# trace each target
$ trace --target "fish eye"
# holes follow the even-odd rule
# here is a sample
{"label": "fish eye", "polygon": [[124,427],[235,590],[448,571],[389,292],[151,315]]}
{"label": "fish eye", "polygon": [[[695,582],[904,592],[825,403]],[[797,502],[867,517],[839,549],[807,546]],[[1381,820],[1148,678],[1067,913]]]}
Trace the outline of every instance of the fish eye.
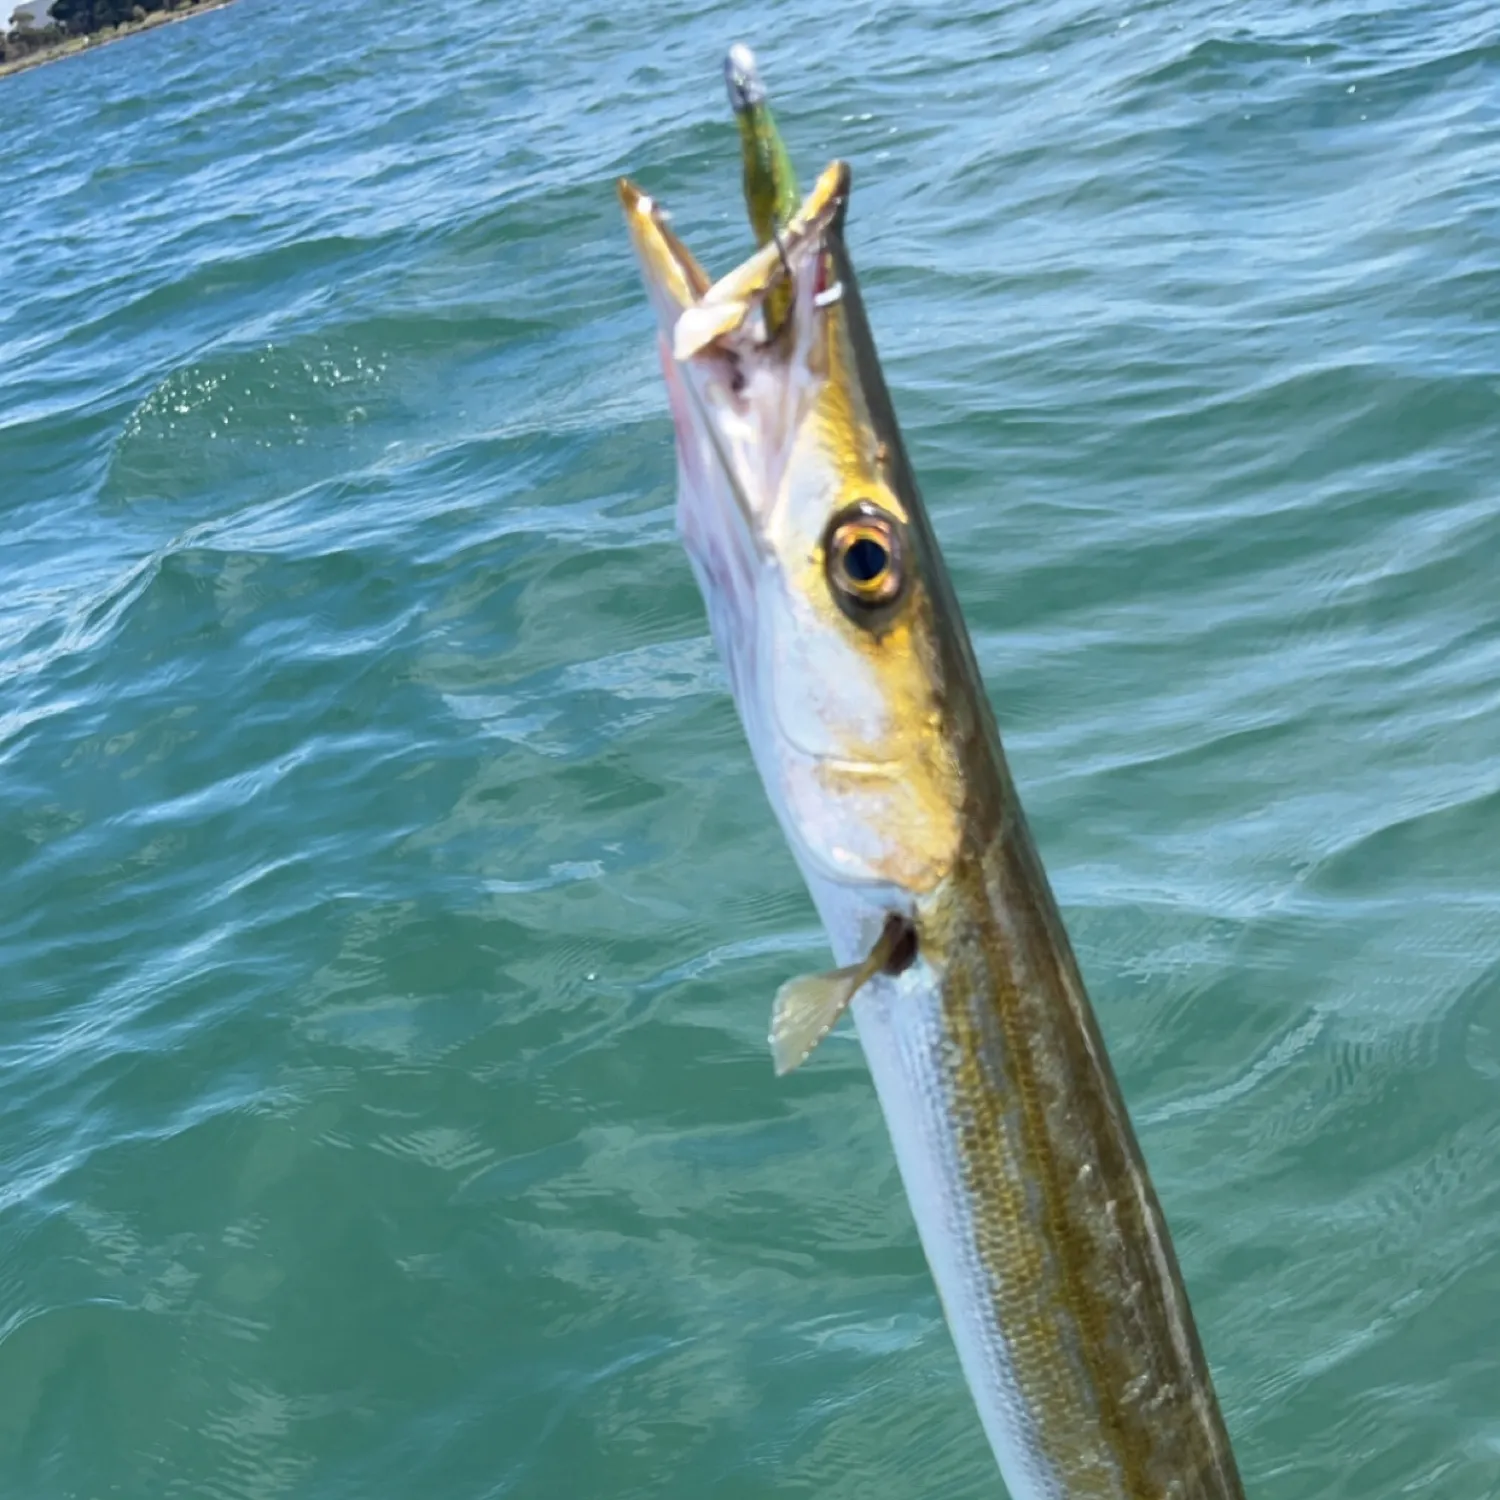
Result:
{"label": "fish eye", "polygon": [[904,582],[900,535],[891,517],[869,501],[860,501],[835,515],[829,526],[825,542],[826,569],[835,594],[844,610],[857,620],[861,613],[891,604],[898,596]]}

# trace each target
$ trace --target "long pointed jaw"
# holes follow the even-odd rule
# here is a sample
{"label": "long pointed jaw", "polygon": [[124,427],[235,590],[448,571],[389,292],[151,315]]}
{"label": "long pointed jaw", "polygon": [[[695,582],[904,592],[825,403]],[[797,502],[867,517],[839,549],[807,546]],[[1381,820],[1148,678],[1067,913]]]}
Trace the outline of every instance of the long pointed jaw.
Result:
{"label": "long pointed jaw", "polygon": [[834,162],[824,171],[800,210],[781,235],[715,284],[671,228],[663,208],[628,179],[620,179],[617,187],[648,290],[664,336],[677,359],[689,359],[715,341],[744,333],[764,346],[786,331],[778,320],[766,320],[766,308],[776,290],[801,291],[813,271],[809,302],[821,291],[816,273],[827,235],[840,226],[849,193],[850,173],[846,163]]}
{"label": "long pointed jaw", "polygon": [[[832,406],[847,414],[861,404],[845,389],[853,362],[837,355],[844,338],[839,312],[843,220],[851,178],[847,165],[837,162],[826,169],[796,216],[776,238],[719,281],[711,280],[672,229],[661,206],[628,180],[619,182],[620,198],[657,322],[661,362],[677,433],[679,530],[702,587],[716,638],[736,685],[753,666],[757,579],[784,547],[787,530],[801,514],[826,514],[825,497],[846,483],[841,471],[851,443],[825,419]],[[820,491],[809,506],[808,486]]]}
{"label": "long pointed jaw", "polygon": [[619,182],[619,193],[659,329],[662,363],[677,429],[680,472],[679,526],[694,563],[722,581],[748,559],[727,556],[725,529],[733,530],[732,550],[752,556],[762,553],[794,448],[815,406],[828,394],[834,328],[829,320],[842,293],[834,265],[851,178],[846,164],[836,162],[824,172],[797,215],[777,238],[715,283],[672,230],[660,205],[627,180]]}

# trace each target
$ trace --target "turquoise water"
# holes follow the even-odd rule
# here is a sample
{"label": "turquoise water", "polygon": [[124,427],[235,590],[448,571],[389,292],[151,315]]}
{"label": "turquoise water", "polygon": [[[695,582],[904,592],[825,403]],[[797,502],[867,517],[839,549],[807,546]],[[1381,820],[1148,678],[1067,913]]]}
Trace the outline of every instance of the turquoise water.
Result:
{"label": "turquoise water", "polygon": [[635,171],[713,266],[747,247],[718,59],[736,36],[757,44],[803,173],[842,152],[856,169],[850,233],[889,375],[1023,789],[1166,1205],[1251,1495],[1262,1500],[1492,1500],[1500,1481],[1500,689],[1500,51],[1490,5],[1315,3],[886,7],[456,4],[437,8],[245,3],[0,83],[5,285],[0,331],[0,1496],[39,1500],[335,1500],[1002,1496],[926,1274],[857,1046],[841,1032],[794,1078],[773,1080],[763,1040],[774,987],[827,952],[753,774],[672,526],[672,442],[643,303],[609,182]]}

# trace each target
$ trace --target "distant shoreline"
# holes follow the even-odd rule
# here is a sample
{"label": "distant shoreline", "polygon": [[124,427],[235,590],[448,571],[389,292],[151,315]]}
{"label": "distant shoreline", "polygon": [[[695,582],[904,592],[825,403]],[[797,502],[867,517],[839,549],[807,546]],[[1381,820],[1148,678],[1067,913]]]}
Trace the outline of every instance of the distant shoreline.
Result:
{"label": "distant shoreline", "polygon": [[69,36],[17,58],[0,61],[0,78],[25,71],[31,68],[96,50],[100,47],[231,4],[235,0],[186,0],[180,9],[150,12],[142,21],[132,21],[83,35]]}

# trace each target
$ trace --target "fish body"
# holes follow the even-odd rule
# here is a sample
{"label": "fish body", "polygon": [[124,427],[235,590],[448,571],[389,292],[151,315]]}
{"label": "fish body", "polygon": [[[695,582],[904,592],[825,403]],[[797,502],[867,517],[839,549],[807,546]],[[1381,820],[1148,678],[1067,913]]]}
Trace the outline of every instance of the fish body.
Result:
{"label": "fish body", "polygon": [[850,172],[836,162],[776,240],[727,277],[712,283],[644,193],[622,182],[621,199],[656,315],[679,455],[679,524],[758,770],[843,969],[786,987],[778,1002],[778,1066],[794,1066],[849,1004],[961,1364],[1012,1500],[1242,1500],[1243,1493],[1173,1248],[1054,898],[1021,809],[965,627],[896,424],[843,234]]}

